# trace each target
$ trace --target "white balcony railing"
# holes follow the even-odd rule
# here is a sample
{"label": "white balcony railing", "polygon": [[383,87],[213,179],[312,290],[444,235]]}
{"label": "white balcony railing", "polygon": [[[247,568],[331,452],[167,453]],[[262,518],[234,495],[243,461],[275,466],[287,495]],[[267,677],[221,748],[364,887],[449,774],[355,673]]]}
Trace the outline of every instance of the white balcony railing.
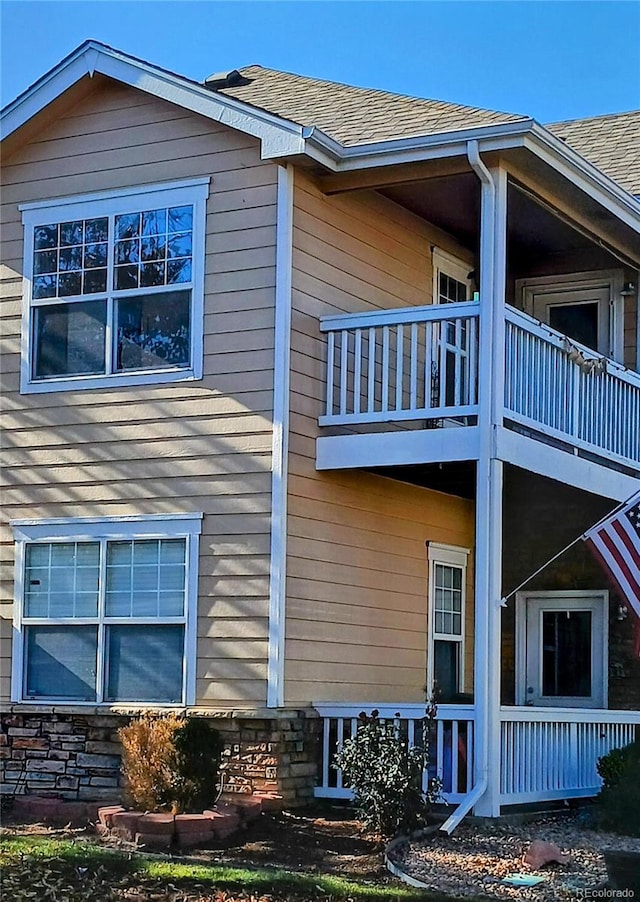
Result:
{"label": "white balcony railing", "polygon": [[[344,786],[342,772],[333,766],[336,753],[341,750],[345,740],[354,735],[358,725],[358,715],[362,710],[370,714],[373,709],[377,709],[382,720],[393,721],[410,746],[421,744],[422,720],[425,715],[425,705],[381,705],[326,704],[318,703],[313,705],[323,719],[321,758],[319,771],[320,780],[315,792],[316,797],[349,799],[352,795],[351,790]],[[440,705],[430,733],[430,768],[424,773],[423,784],[425,788],[430,777],[438,776],[442,780],[444,798],[450,803],[458,803],[470,789],[472,784],[474,744],[474,710],[472,705]]]}
{"label": "white balcony railing", "polygon": [[514,707],[501,710],[501,763],[500,796],[502,804],[510,804],[594,796],[598,793],[602,783],[596,768],[598,758],[615,748],[627,745],[640,735],[640,712],[604,710]]}
{"label": "white balcony railing", "polygon": [[625,463],[640,463],[640,376],[574,342],[569,343],[564,336],[513,308],[506,307],[505,416],[521,424],[568,442],[574,446],[601,453]]}
{"label": "white balcony railing", "polygon": [[460,417],[477,414],[477,347],[479,306],[477,301],[322,318],[321,331],[328,333],[326,412],[320,419],[321,425],[342,425]]}
{"label": "white balcony railing", "polygon": [[[478,417],[478,339],[481,326],[480,307],[477,301],[322,318],[321,329],[328,337],[326,392],[326,411],[320,418],[320,425],[349,425],[423,421],[424,428],[435,425],[474,425]],[[640,463],[640,375],[576,343],[512,307],[506,305],[504,417],[508,425],[514,423],[577,448],[635,467]]]}

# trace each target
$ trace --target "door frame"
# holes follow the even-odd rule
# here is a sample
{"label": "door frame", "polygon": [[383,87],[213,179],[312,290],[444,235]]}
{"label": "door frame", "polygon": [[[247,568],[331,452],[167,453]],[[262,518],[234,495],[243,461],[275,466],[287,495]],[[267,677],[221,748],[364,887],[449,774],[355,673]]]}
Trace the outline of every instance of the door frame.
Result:
{"label": "door frame", "polygon": [[[601,610],[602,620],[602,628],[599,636],[596,628],[592,633],[592,676],[595,689],[601,688],[599,695],[600,705],[593,705],[590,699],[582,702],[575,698],[569,706],[560,699],[556,705],[539,705],[545,707],[608,708],[608,635],[609,591],[604,589],[588,590],[524,591],[516,593],[515,676],[515,705],[527,705],[527,669],[529,638],[527,627],[527,614],[528,602],[532,600],[553,601],[573,600],[577,609],[583,608],[587,600],[593,600],[592,610]],[[601,673],[595,673],[596,654],[599,656]],[[568,610],[572,605],[566,605]]]}
{"label": "door frame", "polygon": [[523,310],[533,317],[534,295],[551,290],[558,292],[608,288],[609,292],[609,325],[608,350],[606,356],[622,364],[624,360],[624,300],[621,295],[624,282],[624,272],[620,269],[605,270],[534,277],[516,280],[516,297],[521,301]]}

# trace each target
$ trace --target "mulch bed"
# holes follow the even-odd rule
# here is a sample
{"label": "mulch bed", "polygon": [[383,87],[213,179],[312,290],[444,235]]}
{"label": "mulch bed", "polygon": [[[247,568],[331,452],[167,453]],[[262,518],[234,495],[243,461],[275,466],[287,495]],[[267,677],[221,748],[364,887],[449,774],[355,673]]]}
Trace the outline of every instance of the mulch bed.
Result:
{"label": "mulch bed", "polygon": [[[640,853],[640,839],[589,829],[584,812],[541,817],[518,825],[499,824],[488,826],[461,825],[451,837],[439,832],[419,840],[411,841],[395,849],[392,859],[402,870],[435,890],[458,896],[481,895],[496,899],[535,899],[541,902],[586,896],[585,892],[603,888],[607,882],[607,872],[603,852],[608,849]],[[535,838],[553,843],[571,857],[566,864],[551,863],[535,871],[523,863],[523,855]],[[544,876],[544,881],[532,887],[514,886],[501,882],[512,874]]]}

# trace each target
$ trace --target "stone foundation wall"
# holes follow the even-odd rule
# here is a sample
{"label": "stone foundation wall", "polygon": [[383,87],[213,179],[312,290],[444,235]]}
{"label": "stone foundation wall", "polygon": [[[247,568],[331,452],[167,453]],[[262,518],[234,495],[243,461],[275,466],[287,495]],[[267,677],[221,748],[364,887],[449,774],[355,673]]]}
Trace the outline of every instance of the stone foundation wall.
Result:
{"label": "stone foundation wall", "polygon": [[[84,713],[71,713],[54,710],[38,713],[16,708],[2,715],[0,737],[0,792],[12,795],[36,795],[72,800],[121,800],[123,796],[121,766],[121,749],[117,730],[131,720],[131,715]],[[225,791],[238,793],[273,792],[281,796],[282,804],[290,807],[312,801],[317,771],[319,719],[308,711],[264,711],[258,712],[192,712],[196,716],[207,716],[224,738],[223,779]]]}

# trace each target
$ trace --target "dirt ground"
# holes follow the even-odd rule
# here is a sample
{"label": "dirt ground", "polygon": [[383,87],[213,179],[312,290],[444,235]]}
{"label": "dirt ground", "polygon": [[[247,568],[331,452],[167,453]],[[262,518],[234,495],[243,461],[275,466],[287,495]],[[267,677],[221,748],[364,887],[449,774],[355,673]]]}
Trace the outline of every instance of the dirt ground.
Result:
{"label": "dirt ground", "polygon": [[306,810],[281,813],[260,818],[235,840],[230,840],[227,848],[205,854],[226,863],[280,866],[290,870],[335,874],[347,878],[381,880],[389,875],[383,862],[384,842],[381,838],[365,834],[360,823],[354,819],[351,810],[345,807],[325,805]]}

